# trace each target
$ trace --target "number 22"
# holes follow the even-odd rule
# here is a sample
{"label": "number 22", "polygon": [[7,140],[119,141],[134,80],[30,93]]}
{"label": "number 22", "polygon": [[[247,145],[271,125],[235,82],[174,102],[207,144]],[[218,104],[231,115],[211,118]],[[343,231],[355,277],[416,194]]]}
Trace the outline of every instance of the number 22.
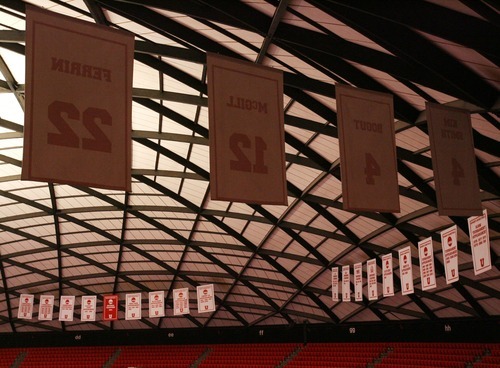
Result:
{"label": "number 22", "polygon": [[[55,126],[59,133],[47,133],[47,144],[76,148],[80,148],[80,138],[71,127],[68,122],[63,116],[65,113],[68,120],[80,121],[80,112],[74,104],[68,102],[58,101],[54,101],[48,107],[48,120]],[[93,138],[82,138],[82,149],[109,153],[113,150],[111,142],[101,128],[97,125],[97,121],[104,125],[112,126],[112,118],[107,110],[93,107],[89,107],[83,111],[81,115],[82,123]]]}

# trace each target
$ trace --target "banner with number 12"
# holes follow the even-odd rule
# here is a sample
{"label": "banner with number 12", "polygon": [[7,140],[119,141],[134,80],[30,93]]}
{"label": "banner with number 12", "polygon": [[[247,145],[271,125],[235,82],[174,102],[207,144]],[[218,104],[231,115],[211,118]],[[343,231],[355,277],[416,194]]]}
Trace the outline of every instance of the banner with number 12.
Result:
{"label": "banner with number 12", "polygon": [[283,95],[283,76],[280,70],[270,68],[208,53],[207,57],[210,142],[210,182],[212,199],[261,204],[287,204],[287,196],[285,166]]}

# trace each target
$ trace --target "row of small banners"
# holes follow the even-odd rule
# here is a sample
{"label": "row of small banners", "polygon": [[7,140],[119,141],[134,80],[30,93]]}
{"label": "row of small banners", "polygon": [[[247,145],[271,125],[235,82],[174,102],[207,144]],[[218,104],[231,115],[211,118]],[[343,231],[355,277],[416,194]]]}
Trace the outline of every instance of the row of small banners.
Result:
{"label": "row of small banners", "polygon": [[[215,311],[214,289],[214,284],[203,285],[197,286],[197,291],[198,313],[206,313]],[[131,293],[126,295],[125,316],[125,320],[138,320],[142,318],[142,298],[141,293]],[[154,291],[149,293],[149,318],[155,318],[165,317],[165,298],[164,291]],[[190,313],[189,302],[189,288],[173,289],[174,315],[182,315]],[[103,295],[103,308],[102,321],[114,321],[118,320],[119,299],[118,295]],[[80,317],[81,321],[96,321],[97,299],[97,295],[86,295],[81,297],[81,313]],[[74,320],[75,300],[75,296],[60,296],[59,321],[70,322]],[[38,315],[38,320],[45,320],[49,321],[53,319],[54,303],[54,295],[41,295],[40,299]],[[34,294],[21,294],[18,312],[18,319],[32,319],[34,306]]]}
{"label": "row of small banners", "polygon": [[[492,266],[491,261],[489,233],[487,211],[483,210],[482,216],[473,216],[468,218],[468,225],[474,271],[475,275],[491,270]],[[440,233],[446,282],[450,284],[459,280],[458,263],[457,226],[455,225]],[[418,242],[418,248],[421,289],[425,291],[436,287],[436,275],[434,261],[434,254],[432,236]],[[399,268],[402,296],[414,293],[413,271],[412,266],[411,245],[398,250]],[[332,268],[332,301],[339,301],[339,269],[341,269],[342,281],[342,301],[351,301],[350,284],[350,265]],[[394,296],[393,269],[393,261],[392,254],[381,255],[382,265],[382,275],[383,297]],[[376,259],[371,259],[366,262],[368,297],[369,301],[378,299]],[[355,263],[354,268],[354,291],[355,301],[362,301],[363,296],[362,287],[363,283],[362,274],[362,263]]]}
{"label": "row of small banners", "polygon": [[[482,215],[468,218],[468,223],[474,270],[475,275],[488,271],[492,268],[490,251],[489,232],[486,209]],[[458,267],[457,229],[455,225],[440,233],[446,281],[448,285],[459,280]],[[436,288],[436,276],[434,264],[434,254],[432,238],[430,237],[418,242],[421,287],[423,291]],[[411,246],[398,250],[401,287],[402,295],[412,294],[414,290],[411,250]],[[332,292],[332,301],[339,301],[339,269],[341,269],[342,301],[351,301],[351,290],[350,265],[345,265],[341,267],[333,267],[331,272]],[[215,312],[214,288],[213,284],[197,286],[197,293],[198,313]],[[394,296],[393,269],[393,263],[392,254],[381,255],[382,263],[383,297]],[[142,318],[142,302],[141,293],[126,294],[125,313],[125,320],[137,320]],[[368,300],[378,300],[377,268],[376,259],[371,259],[366,262]],[[174,315],[190,314],[188,288],[173,289],[173,305]],[[149,318],[165,317],[164,291],[149,292]],[[103,295],[103,321],[111,321],[118,320],[118,310],[119,304],[118,295]],[[97,296],[81,296],[81,321],[96,321]],[[59,321],[73,321],[75,302],[75,296],[60,296]],[[38,320],[53,320],[54,295],[42,295],[39,304]],[[18,319],[32,319],[34,304],[34,294],[21,294],[18,315]],[[362,262],[354,264],[354,301],[363,301],[363,291]]]}

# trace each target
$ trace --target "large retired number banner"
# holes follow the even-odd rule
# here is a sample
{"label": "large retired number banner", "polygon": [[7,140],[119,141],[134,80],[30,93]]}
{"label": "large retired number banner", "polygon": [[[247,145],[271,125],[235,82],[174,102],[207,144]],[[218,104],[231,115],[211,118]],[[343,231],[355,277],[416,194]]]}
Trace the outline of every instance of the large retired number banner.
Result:
{"label": "large retired number banner", "polygon": [[73,184],[131,191],[131,100],[134,39],[131,34],[56,14],[27,5],[26,58],[26,103],[22,179]]}
{"label": "large retired number banner", "polygon": [[481,215],[482,211],[478,178],[476,167],[470,113],[467,111],[426,102],[426,111],[428,124],[438,208],[439,214],[447,216],[464,216]]}
{"label": "large retired number banner", "polygon": [[210,142],[210,182],[212,199],[261,204],[287,204],[287,196],[285,164],[283,95],[283,77],[281,71],[208,53],[207,57]]}
{"label": "large retired number banner", "polygon": [[387,94],[365,90],[343,85],[336,85],[336,94],[338,121],[342,187],[343,193],[343,208],[347,210],[393,212],[400,212],[398,185],[392,96]]}

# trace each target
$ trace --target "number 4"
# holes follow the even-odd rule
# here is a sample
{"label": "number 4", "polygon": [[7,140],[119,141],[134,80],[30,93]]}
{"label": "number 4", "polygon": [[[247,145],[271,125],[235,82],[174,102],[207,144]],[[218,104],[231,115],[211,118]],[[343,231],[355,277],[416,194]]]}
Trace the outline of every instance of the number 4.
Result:
{"label": "number 4", "polygon": [[377,162],[374,158],[371,153],[365,153],[365,167],[364,171],[366,178],[366,184],[373,185],[375,184],[375,181],[374,176],[380,176],[381,172],[380,167]]}
{"label": "number 4", "polygon": [[452,167],[451,174],[453,178],[453,184],[456,185],[460,185],[460,178],[465,178],[465,174],[463,169],[462,167],[455,158],[452,158]]}

